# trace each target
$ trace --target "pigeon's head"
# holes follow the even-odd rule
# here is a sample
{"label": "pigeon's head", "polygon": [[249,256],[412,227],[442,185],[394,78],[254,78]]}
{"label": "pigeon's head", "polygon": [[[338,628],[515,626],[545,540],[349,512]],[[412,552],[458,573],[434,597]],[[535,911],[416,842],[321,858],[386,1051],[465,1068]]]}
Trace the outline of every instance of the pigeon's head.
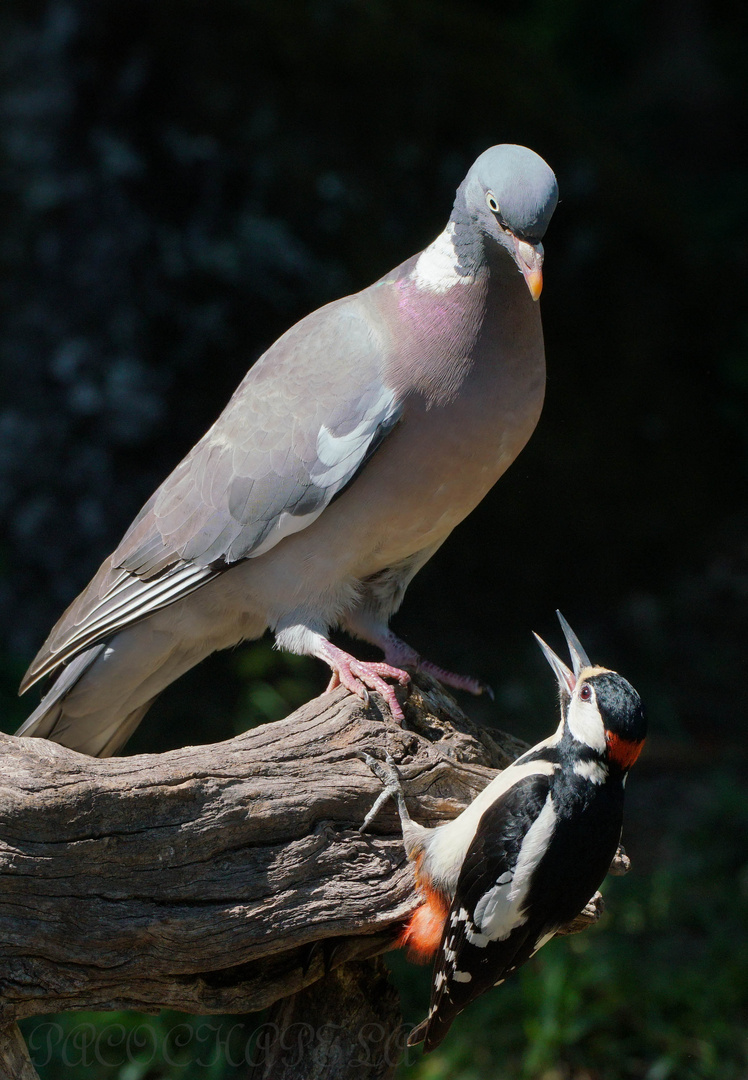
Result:
{"label": "pigeon's head", "polygon": [[543,247],[541,241],[558,201],[558,188],[554,172],[539,155],[526,147],[510,144],[502,144],[490,148],[478,157],[468,173],[464,186],[466,209],[484,231],[508,251],[525,279],[532,298],[537,301],[542,288]]}

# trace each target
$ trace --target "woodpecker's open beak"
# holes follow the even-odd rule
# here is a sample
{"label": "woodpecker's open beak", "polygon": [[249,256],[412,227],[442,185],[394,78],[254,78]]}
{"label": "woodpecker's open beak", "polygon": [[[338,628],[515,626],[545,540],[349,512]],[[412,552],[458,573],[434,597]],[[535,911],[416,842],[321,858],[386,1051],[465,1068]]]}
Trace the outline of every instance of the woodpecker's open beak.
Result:
{"label": "woodpecker's open beak", "polygon": [[543,285],[542,269],[544,254],[542,243],[531,244],[512,235],[515,261],[524,278],[533,301],[537,301],[541,294]]}
{"label": "woodpecker's open beak", "polygon": [[572,629],[559,610],[555,611],[562,628],[571,657],[575,676],[578,677],[580,672],[583,668],[592,666],[591,662],[588,657],[577,636]]}
{"label": "woodpecker's open beak", "polygon": [[592,666],[578,638],[559,610],[556,613],[562,628],[568,646],[573,667],[573,671],[563,662],[537,634],[534,635],[557,678],[562,693],[571,695],[575,689],[578,677],[583,668]]}

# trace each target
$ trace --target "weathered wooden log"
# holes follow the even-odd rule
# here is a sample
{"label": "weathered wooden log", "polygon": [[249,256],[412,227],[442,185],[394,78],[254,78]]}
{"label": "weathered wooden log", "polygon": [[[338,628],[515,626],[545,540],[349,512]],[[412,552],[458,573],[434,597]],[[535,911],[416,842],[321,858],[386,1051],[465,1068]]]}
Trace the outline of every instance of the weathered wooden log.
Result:
{"label": "weathered wooden log", "polygon": [[381,956],[369,961],[348,963],[336,968],[317,984],[276,1003],[263,1029],[260,1045],[255,1048],[257,1063],[248,1073],[247,1080],[358,1080],[364,1075],[371,1080],[390,1080],[406,1047],[407,1035],[411,1029],[403,1027],[398,994],[390,981]]}
{"label": "weathered wooden log", "polygon": [[[405,699],[406,723],[397,725],[375,697],[368,707],[342,689],[315,699],[284,720],[255,729],[226,742],[146,755],[97,760],[42,740],[0,736],[4,764],[0,781],[0,1020],[11,1033],[18,1018],[76,1009],[134,1009],[149,1012],[167,1008],[202,1014],[253,1012],[300,992],[346,964],[364,961],[387,949],[415,903],[411,869],[405,858],[397,810],[388,804],[365,836],[357,830],[381,787],[358,753],[390,754],[397,760],[414,817],[428,825],[453,818],[523,746],[509,735],[491,736],[471,723],[434,681],[420,677]],[[298,1013],[299,1001],[283,1008]]]}
{"label": "weathered wooden log", "polygon": [[0,1080],[38,1080],[38,1076],[29,1056],[22,1034],[17,1024],[11,1023],[0,1028]]}
{"label": "weathered wooden log", "polygon": [[322,696],[284,720],[254,729],[230,741],[164,753],[96,760],[42,740],[2,738],[3,768],[0,783],[0,1021],[62,1009],[173,1008],[196,1012],[259,1010],[317,980],[325,972],[322,957],[310,949],[315,942],[336,942],[336,963],[381,952],[413,905],[412,882],[394,809],[386,808],[367,836],[357,830],[381,785],[356,753],[389,751],[402,764],[408,795],[419,818],[430,824],[454,816],[510,757],[479,733],[434,684],[426,692],[414,689],[408,701],[408,725],[401,728],[373,704],[367,709],[344,690]]}

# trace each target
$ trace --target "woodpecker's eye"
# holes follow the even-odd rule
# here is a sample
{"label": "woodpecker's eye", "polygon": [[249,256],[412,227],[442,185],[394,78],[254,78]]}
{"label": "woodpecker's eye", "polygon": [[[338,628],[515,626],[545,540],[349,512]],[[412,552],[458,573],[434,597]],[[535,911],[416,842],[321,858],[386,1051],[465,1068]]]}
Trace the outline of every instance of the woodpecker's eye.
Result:
{"label": "woodpecker's eye", "polygon": [[579,695],[582,700],[586,701],[590,700],[592,696],[592,692],[590,687],[588,684],[584,684],[581,689]]}
{"label": "woodpecker's eye", "polygon": [[486,192],[486,202],[489,208],[493,213],[498,214],[500,209],[498,202],[494,196],[492,192]]}

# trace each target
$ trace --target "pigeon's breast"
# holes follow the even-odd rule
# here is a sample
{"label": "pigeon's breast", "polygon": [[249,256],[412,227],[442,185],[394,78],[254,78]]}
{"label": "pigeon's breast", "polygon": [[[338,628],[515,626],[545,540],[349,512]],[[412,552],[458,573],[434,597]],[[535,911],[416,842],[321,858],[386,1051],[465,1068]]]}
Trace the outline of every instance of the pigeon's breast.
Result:
{"label": "pigeon's breast", "polygon": [[459,310],[458,297],[440,296],[438,308],[429,308],[432,319],[428,336],[420,332],[415,316],[425,317],[414,303],[412,322],[401,321],[398,347],[405,351],[386,382],[399,382],[395,391],[404,401],[404,414],[352,483],[311,527],[287,542],[297,544],[307,561],[343,569],[354,577],[365,578],[421,550],[440,544],[482,499],[523,448],[536,426],[543,402],[545,375],[543,341],[538,310],[518,276],[518,304],[496,304],[478,295],[479,304]]}

